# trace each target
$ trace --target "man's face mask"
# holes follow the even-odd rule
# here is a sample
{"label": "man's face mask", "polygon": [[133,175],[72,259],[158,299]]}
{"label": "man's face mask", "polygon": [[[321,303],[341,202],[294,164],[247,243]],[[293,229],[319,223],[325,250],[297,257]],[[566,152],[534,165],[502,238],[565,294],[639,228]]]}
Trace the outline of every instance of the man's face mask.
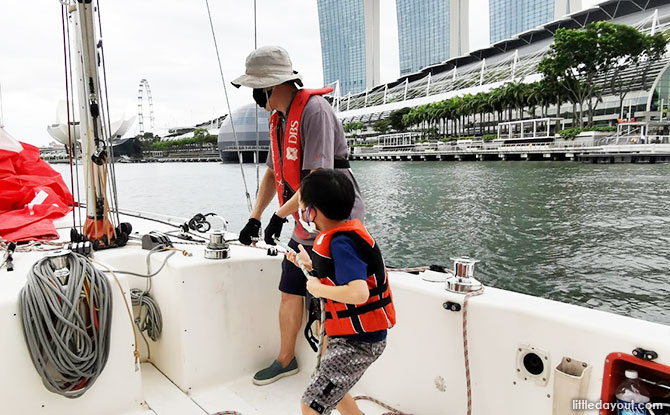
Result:
{"label": "man's face mask", "polygon": [[254,88],[252,93],[254,101],[256,102],[258,106],[264,109],[266,108],[268,100],[272,93],[272,89],[266,91],[265,88]]}

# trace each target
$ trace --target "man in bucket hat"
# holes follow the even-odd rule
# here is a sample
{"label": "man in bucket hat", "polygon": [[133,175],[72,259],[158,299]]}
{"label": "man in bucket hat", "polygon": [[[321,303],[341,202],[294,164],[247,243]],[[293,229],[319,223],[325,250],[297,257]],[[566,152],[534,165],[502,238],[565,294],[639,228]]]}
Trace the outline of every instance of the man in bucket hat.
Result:
{"label": "man in bucket hat", "polygon": [[[267,169],[261,182],[255,205],[246,226],[240,231],[239,241],[248,245],[260,238],[261,216],[276,193],[280,204],[264,231],[264,242],[274,245],[288,216],[294,215],[296,223],[289,245],[297,251],[300,243],[310,252],[316,234],[310,223],[301,225],[297,217],[300,183],[302,178],[317,168],[341,169],[354,184],[356,199],[351,216],[362,220],[364,216],[364,207],[358,186],[349,167],[347,159],[348,148],[341,123],[336,117],[330,105],[322,96],[333,91],[330,87],[314,90],[302,89],[302,76],[294,70],[288,52],[279,46],[263,46],[253,51],[246,59],[246,72],[231,83],[236,87],[245,86],[253,89],[253,96],[258,105],[272,112],[270,123],[271,150],[266,161]],[[276,360],[269,366],[256,373],[252,381],[258,385],[264,385],[298,372],[298,365],[295,356],[295,346],[298,333],[301,327],[306,291],[306,279],[300,269],[284,258],[279,288],[281,296],[279,313],[281,340],[281,347]]]}

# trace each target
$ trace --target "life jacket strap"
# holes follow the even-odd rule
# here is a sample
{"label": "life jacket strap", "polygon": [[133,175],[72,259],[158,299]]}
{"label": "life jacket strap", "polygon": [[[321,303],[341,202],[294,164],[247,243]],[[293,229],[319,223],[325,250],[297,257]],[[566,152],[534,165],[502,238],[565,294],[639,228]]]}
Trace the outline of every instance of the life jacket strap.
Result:
{"label": "life jacket strap", "polygon": [[320,304],[318,299],[312,297],[309,306],[308,316],[308,320],[304,330],[304,335],[308,343],[314,352],[318,352],[318,348],[319,340],[315,335],[312,330],[312,326],[315,321],[320,321]]}
{"label": "life jacket strap", "polygon": [[[380,308],[382,308],[391,303],[391,297],[389,296],[379,300],[354,308],[345,310],[341,310],[337,312],[337,318],[349,318],[370,312]],[[332,315],[330,312],[326,312],[326,319],[333,319]]]}
{"label": "life jacket strap", "polygon": [[388,283],[385,282],[385,283],[381,285],[369,290],[369,296],[371,297],[383,294],[386,290],[388,287]]}

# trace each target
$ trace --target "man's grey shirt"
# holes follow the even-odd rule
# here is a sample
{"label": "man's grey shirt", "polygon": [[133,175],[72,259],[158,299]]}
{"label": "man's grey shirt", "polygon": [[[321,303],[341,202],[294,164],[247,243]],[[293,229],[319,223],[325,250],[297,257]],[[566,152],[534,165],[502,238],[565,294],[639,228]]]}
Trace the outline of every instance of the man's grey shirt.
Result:
{"label": "man's grey shirt", "polygon": [[[334,165],[334,159],[347,159],[348,147],[341,123],[337,118],[329,103],[322,96],[314,95],[308,101],[304,108],[301,119],[301,142],[302,170],[311,170],[319,168],[327,168],[332,169]],[[359,187],[350,169],[342,169],[352,182],[354,186],[356,198],[350,217],[364,220],[365,210]],[[312,234],[309,240],[298,238],[294,230],[291,238],[304,245],[312,245],[316,234]],[[266,163],[269,168],[274,169],[271,150],[268,154]],[[271,140],[275,140],[275,132],[271,130]],[[280,116],[281,123],[285,122],[284,118]],[[302,226],[297,222],[294,226]]]}

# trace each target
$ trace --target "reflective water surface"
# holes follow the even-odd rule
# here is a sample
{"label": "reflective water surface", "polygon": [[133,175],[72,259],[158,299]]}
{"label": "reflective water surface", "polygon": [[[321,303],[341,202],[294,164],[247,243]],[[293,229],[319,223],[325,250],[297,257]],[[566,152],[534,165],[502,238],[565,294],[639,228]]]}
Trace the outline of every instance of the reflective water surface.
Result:
{"label": "reflective water surface", "polygon": [[[366,224],[381,246],[388,265],[399,267],[450,263],[450,256],[469,255],[481,260],[477,268],[478,278],[488,285],[662,323],[670,325],[670,165],[596,165],[565,162],[400,162],[359,161],[351,163],[366,202]],[[232,232],[241,229],[248,215],[239,165],[226,165],[215,163],[167,163],[163,164],[117,164],[120,207],[189,217],[198,212],[217,212],[228,218]],[[253,165],[245,165],[245,172],[252,200],[256,190],[256,171]],[[55,165],[58,169],[69,183],[69,166]],[[276,207],[274,201],[263,219],[264,226]]]}

